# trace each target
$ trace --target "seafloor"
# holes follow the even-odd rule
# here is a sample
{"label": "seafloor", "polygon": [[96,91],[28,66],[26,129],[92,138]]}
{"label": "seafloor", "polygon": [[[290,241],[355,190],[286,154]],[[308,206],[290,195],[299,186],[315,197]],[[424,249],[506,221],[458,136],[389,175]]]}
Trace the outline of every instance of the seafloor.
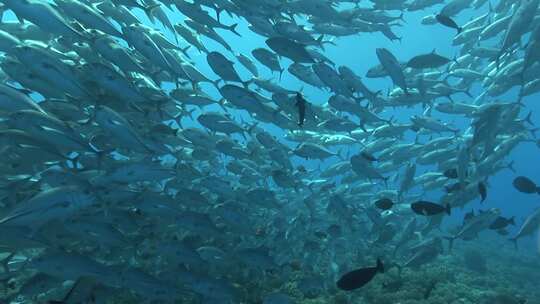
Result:
{"label": "seafloor", "polygon": [[[305,273],[300,269],[293,272],[288,282],[262,279],[251,286],[243,288],[241,303],[254,304],[263,303],[264,296],[270,293],[277,292],[289,295],[295,303],[302,304],[428,304],[540,304],[540,253],[532,247],[515,250],[511,244],[502,244],[501,239],[494,236],[464,242],[458,242],[450,253],[446,253],[438,257],[436,261],[416,269],[404,268],[399,276],[397,268],[392,268],[380,275],[363,288],[353,292],[342,292],[333,287],[331,282],[325,282],[328,288],[317,290],[318,294],[311,294],[308,299],[297,286]],[[138,303],[139,299],[124,296],[110,302],[115,304]],[[425,295],[430,286],[434,286],[427,300]],[[199,303],[198,299],[192,301],[182,301],[177,303]],[[10,292],[16,292],[16,288]]]}

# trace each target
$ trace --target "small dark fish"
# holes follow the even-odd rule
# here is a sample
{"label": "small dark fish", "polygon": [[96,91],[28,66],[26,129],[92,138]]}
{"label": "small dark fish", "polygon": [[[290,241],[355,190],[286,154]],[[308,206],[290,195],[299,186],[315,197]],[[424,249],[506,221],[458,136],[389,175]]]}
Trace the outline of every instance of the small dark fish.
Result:
{"label": "small dark fish", "polygon": [[454,20],[447,16],[441,14],[437,14],[436,16],[436,20],[441,24],[448,27],[456,29],[458,34],[461,33],[462,29],[462,28],[458,26]]}
{"label": "small dark fish", "polygon": [[382,198],[382,199],[377,200],[374,204],[376,207],[382,210],[388,210],[392,208],[394,203],[393,203],[391,199],[386,198]]}
{"label": "small dark fish", "polygon": [[495,230],[499,230],[504,228],[508,226],[508,225],[512,225],[515,226],[515,218],[513,217],[509,218],[499,217],[489,226],[489,229]]}
{"label": "small dark fish", "polygon": [[483,182],[479,182],[478,185],[478,190],[480,194],[481,198],[481,203],[484,202],[487,197],[487,190],[485,184]]}
{"label": "small dark fish", "polygon": [[303,97],[301,93],[298,92],[296,95],[296,103],[295,105],[298,109],[299,117],[298,115],[299,122],[298,120],[298,124],[301,128],[304,125],[306,108],[307,102]]}
{"label": "small dark fish", "polygon": [[446,212],[449,216],[451,213],[451,208],[449,204],[446,204],[446,206],[442,206],[442,205],[431,202],[425,201],[418,201],[416,202],[411,204],[411,209],[417,214],[426,216],[430,216],[440,214]]}
{"label": "small dark fish", "polygon": [[520,192],[529,194],[538,193],[538,188],[536,184],[531,180],[529,178],[522,176],[518,176],[520,177],[515,178],[513,182],[513,186]]}
{"label": "small dark fish", "polygon": [[378,258],[376,266],[358,269],[347,273],[338,280],[336,284],[338,288],[344,290],[349,291],[354,290],[360,288],[366,284],[371,281],[378,272],[384,273],[384,267],[382,261]]}
{"label": "small dark fish", "polygon": [[373,161],[372,162],[379,160],[372,155],[364,151],[363,150],[360,154],[363,158],[369,161]]}
{"label": "small dark fish", "polygon": [[458,178],[458,174],[457,169],[453,168],[454,169],[449,169],[443,172],[444,176],[450,179],[454,179]]}

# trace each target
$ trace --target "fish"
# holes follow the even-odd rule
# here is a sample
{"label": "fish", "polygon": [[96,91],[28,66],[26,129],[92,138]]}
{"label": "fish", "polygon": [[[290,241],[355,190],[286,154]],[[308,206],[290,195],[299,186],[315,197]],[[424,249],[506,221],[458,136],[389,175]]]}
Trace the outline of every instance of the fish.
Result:
{"label": "fish", "polygon": [[305,121],[306,107],[308,103],[304,98],[301,93],[297,93],[295,98],[296,102],[295,105],[298,109],[298,126],[302,127],[303,126]]}
{"label": "fish", "polygon": [[435,53],[435,49],[429,54],[418,55],[412,58],[407,62],[406,66],[412,68],[419,69],[438,68],[447,64],[451,62],[451,60]]}
{"label": "fish", "polygon": [[[302,297],[308,301],[339,302],[350,295],[333,291],[363,288],[380,272],[394,266],[405,276],[374,279],[382,293],[369,294],[370,301],[392,301],[390,293],[406,289],[419,291],[418,298],[432,298],[438,280],[408,280],[408,275],[429,274],[442,265],[452,267],[453,259],[439,259],[448,239],[450,251],[457,240],[466,240],[487,253],[498,240],[508,239],[515,244],[539,230],[538,210],[489,209],[482,211],[473,206],[479,196],[482,203],[513,190],[532,194],[540,192],[534,176],[526,177],[517,170],[533,153],[514,155],[530,142],[537,143],[536,111],[530,102],[540,90],[539,19],[535,17],[540,0],[470,1],[415,0],[371,1],[369,8],[360,1],[294,0],[206,0],[188,1],[156,0],[2,0],[0,31],[0,231],[0,282],[5,288],[6,302],[103,303],[117,302],[188,303],[292,303]],[[447,232],[447,217],[455,207],[464,210],[464,219]],[[509,287],[514,289],[516,272],[499,263]],[[375,266],[355,270],[348,268],[367,259],[379,260]],[[431,27],[440,32],[440,39],[419,40]],[[383,267],[381,252],[392,256]],[[439,45],[445,38],[452,49]],[[460,25],[466,14],[474,17]],[[525,221],[516,220],[525,211]],[[515,174],[509,180],[505,171]]]}
{"label": "fish", "polygon": [[430,216],[437,215],[443,213],[445,213],[449,215],[451,214],[451,206],[448,204],[444,206],[432,202],[426,201],[418,201],[411,204],[411,209],[417,214],[426,216]]}
{"label": "fish", "polygon": [[514,217],[509,218],[499,217],[489,226],[489,229],[495,230],[499,230],[504,228],[508,226],[508,225],[512,225],[515,226],[515,222]]}
{"label": "fish", "polygon": [[384,266],[381,260],[377,258],[377,264],[373,267],[361,268],[347,273],[342,276],[336,283],[338,288],[346,291],[351,291],[362,287],[371,281],[375,276],[378,272],[384,273]]}
{"label": "fish", "polygon": [[481,198],[481,202],[484,202],[487,197],[487,190],[485,184],[483,182],[479,182],[478,185],[478,190],[480,194]]}
{"label": "fish", "polygon": [[384,48],[376,48],[376,54],[380,62],[384,69],[388,74],[391,78],[395,85],[399,86],[408,95],[408,90],[404,74],[400,65],[396,57],[388,50]]}
{"label": "fish", "polygon": [[540,208],[535,210],[528,216],[527,217],[513,237],[509,239],[514,245],[517,251],[518,246],[517,241],[521,238],[525,236],[529,235],[533,233],[538,229],[538,225],[540,225]]}
{"label": "fish", "polygon": [[459,238],[464,239],[471,239],[477,236],[479,232],[488,229],[491,224],[498,218],[500,214],[500,210],[496,208],[493,208],[486,211],[478,213],[477,215],[465,221],[461,228],[459,228],[458,232],[453,235],[445,238],[449,241],[449,251],[453,250],[452,249],[454,240]]}
{"label": "fish", "polygon": [[522,176],[519,176],[514,179],[512,183],[514,187],[514,188],[523,193],[530,194],[539,193],[540,195],[539,187],[533,181],[526,177]]}
{"label": "fish", "polygon": [[388,210],[392,208],[394,204],[391,199],[386,198],[382,198],[374,202],[374,205],[378,208],[382,210]]}
{"label": "fish", "polygon": [[439,23],[447,27],[452,28],[457,30],[457,34],[459,34],[463,31],[462,27],[458,26],[456,22],[451,18],[445,15],[441,14],[436,14],[435,17],[438,23]]}

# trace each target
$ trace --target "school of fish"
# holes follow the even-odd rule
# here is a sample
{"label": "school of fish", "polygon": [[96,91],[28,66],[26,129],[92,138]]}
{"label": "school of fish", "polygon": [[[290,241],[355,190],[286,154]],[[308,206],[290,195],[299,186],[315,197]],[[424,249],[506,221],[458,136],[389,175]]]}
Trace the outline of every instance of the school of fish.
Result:
{"label": "school of fish", "polygon": [[[538,142],[525,98],[540,91],[540,0],[341,0],[0,0],[3,20],[0,24],[0,262],[0,303],[111,303],[114,299],[126,303],[295,303],[281,288],[294,278],[305,299],[336,292],[352,293],[391,268],[415,268],[432,263],[442,254],[451,254],[456,243],[473,240],[481,232],[491,230],[514,243],[536,232],[540,223],[540,208],[521,223],[489,205],[489,178],[513,165],[507,158],[521,142]],[[337,65],[324,54],[328,45],[339,47],[339,37],[378,32],[397,44],[401,39],[393,31],[404,24],[408,12],[431,11],[424,19],[406,22],[455,30],[452,44],[461,48],[454,58],[446,58],[435,51],[407,58],[376,45],[369,45],[378,60],[368,72]],[[244,39],[234,20],[248,24],[249,31],[265,38],[265,44],[241,54],[223,36],[232,34]],[[445,217],[479,199],[486,208],[469,212],[460,226],[451,232],[438,230]],[[536,182],[519,175],[507,183],[522,193],[540,195]],[[306,86],[331,95],[325,104],[316,103],[303,91]],[[384,78],[388,87],[367,87],[364,78]],[[280,79],[286,74],[295,77],[304,87],[291,87]],[[455,20],[464,10],[477,16],[463,25]],[[398,109],[415,110],[407,120],[393,118]],[[518,87],[520,92],[514,100],[503,100],[499,97]],[[195,56],[202,56],[212,73],[203,72]],[[508,235],[508,225],[518,225],[517,234]],[[213,50],[208,39],[221,47]],[[483,93],[470,94],[474,86]]]}

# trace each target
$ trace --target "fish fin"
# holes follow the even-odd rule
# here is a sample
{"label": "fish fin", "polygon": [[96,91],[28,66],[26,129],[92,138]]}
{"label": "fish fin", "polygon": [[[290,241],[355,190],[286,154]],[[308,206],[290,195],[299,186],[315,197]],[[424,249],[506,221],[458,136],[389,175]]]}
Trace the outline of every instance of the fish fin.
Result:
{"label": "fish fin", "polygon": [[236,23],[234,24],[233,24],[227,27],[228,30],[241,37],[243,37],[237,32],[236,27],[239,25]]}
{"label": "fish fin", "polygon": [[523,121],[527,122],[528,123],[532,126],[534,126],[534,122],[533,124],[531,117],[532,117],[532,112],[531,110]]}
{"label": "fish fin", "polygon": [[[516,171],[514,167],[514,161],[510,161],[507,165],[506,167],[513,172],[516,173]],[[538,192],[540,195],[540,188],[539,186]]]}
{"label": "fish fin", "polygon": [[378,272],[384,273],[384,266],[380,258],[377,258],[377,262],[376,267]]}
{"label": "fish fin", "polygon": [[445,210],[448,215],[451,215],[451,208],[450,204],[446,204],[445,209]]}
{"label": "fish fin", "polygon": [[449,241],[449,245],[448,250],[449,248],[449,253],[450,253],[453,247],[453,243],[455,239],[455,237],[443,237]]}

